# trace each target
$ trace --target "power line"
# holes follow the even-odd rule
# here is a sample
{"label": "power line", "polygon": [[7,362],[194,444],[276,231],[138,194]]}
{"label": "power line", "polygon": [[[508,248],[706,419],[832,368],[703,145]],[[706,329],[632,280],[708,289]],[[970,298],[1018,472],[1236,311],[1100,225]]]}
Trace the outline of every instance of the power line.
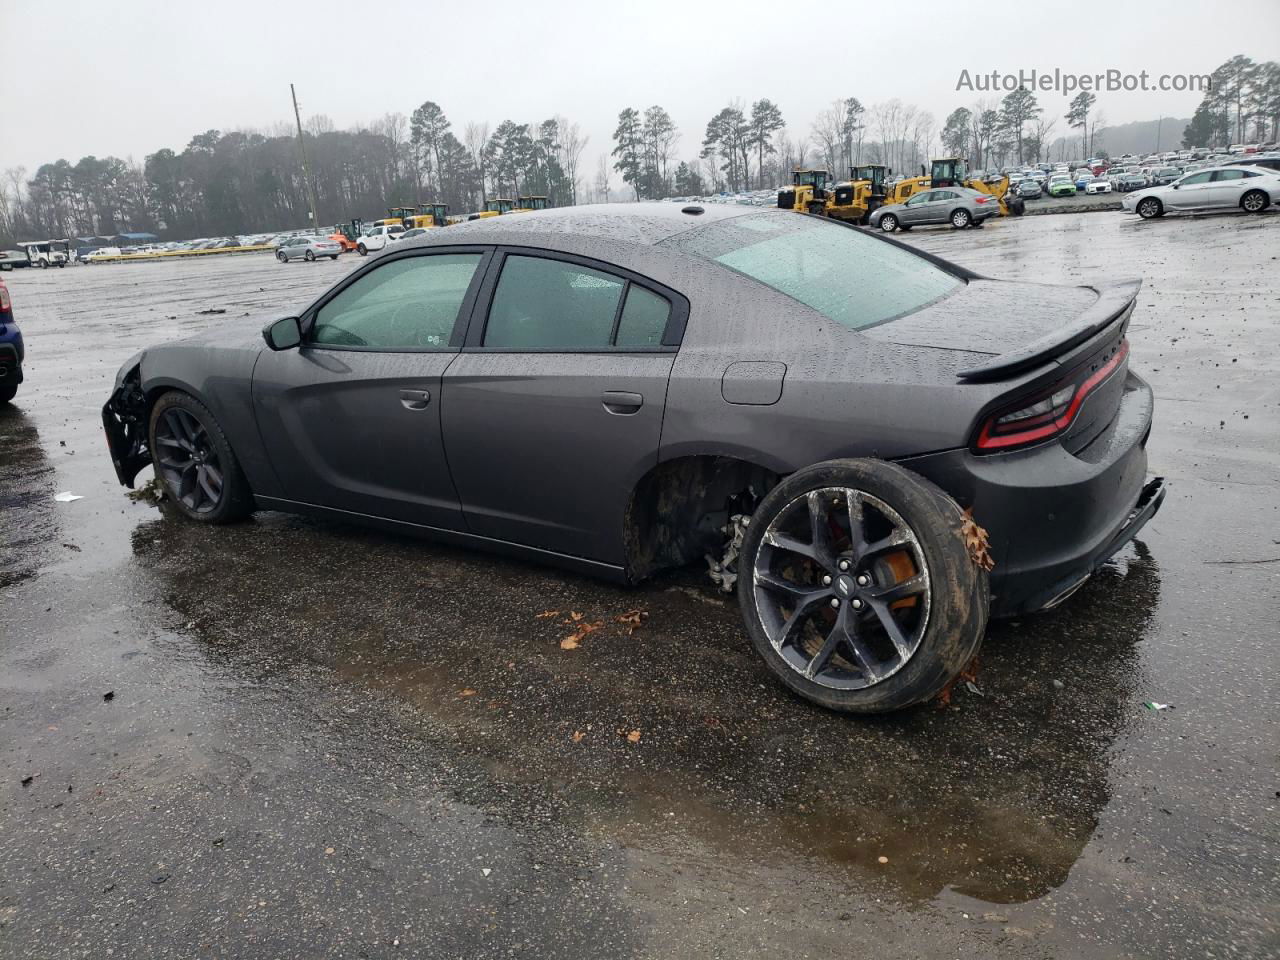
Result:
{"label": "power line", "polygon": [[303,169],[310,205],[310,209],[312,221],[312,227],[318,229],[320,225],[318,215],[316,195],[308,161],[298,105],[294,83],[290,85]]}

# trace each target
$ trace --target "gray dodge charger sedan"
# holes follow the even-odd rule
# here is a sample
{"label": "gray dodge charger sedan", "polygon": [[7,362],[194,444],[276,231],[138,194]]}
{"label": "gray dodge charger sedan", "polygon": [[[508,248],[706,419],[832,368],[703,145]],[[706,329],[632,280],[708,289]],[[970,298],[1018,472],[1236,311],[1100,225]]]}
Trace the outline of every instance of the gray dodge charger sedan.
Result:
{"label": "gray dodge charger sedan", "polygon": [[228,330],[147,349],[123,365],[102,415],[116,471],[126,486],[151,462],[177,512],[199,522],[240,520],[256,509],[304,512],[496,550],[629,582],[726,553],[726,540],[740,536],[735,580],[746,632],[773,673],[798,694],[834,709],[881,712],[931,699],[957,676],[978,650],[989,617],[1025,614],[1061,602],[1134,535],[1163,501],[1162,481],[1145,477],[1153,393],[1129,367],[1127,332],[1139,282],[1062,287],[988,279],[869,232],[819,217],[751,208],[634,204],[572,208],[472,221],[397,246],[353,271],[313,303],[247,337]]}

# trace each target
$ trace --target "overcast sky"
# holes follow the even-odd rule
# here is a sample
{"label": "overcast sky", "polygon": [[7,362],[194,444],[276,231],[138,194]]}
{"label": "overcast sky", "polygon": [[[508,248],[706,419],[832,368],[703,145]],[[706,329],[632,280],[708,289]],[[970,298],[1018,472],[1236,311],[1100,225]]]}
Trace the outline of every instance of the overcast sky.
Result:
{"label": "overcast sky", "polygon": [[[288,83],[297,83],[304,116],[323,112],[340,127],[363,123],[389,112],[409,113],[424,100],[438,101],[460,134],[468,120],[538,121],[557,113],[576,121],[590,138],[583,169],[594,172],[597,154],[608,149],[618,110],[661,103],[681,128],[680,157],[696,157],[707,120],[730,100],[767,97],[779,104],[792,136],[807,134],[814,115],[836,97],[857,96],[865,105],[895,97],[933,112],[939,127],[949,111],[982,95],[955,90],[961,71],[1148,71],[1152,76],[1208,72],[1236,52],[1261,60],[1275,57],[1280,30],[1280,0],[1237,0],[1219,7],[1200,0],[1043,4],[999,0],[863,4],[711,3],[654,1],[638,4],[541,0],[440,3],[429,0],[230,2],[60,0],[52,3],[0,0],[0,60],[5,68],[0,104],[0,169],[92,154],[142,158],[164,146],[181,151],[193,134],[209,129],[265,128],[292,119]],[[1111,123],[1192,114],[1199,93],[1099,93],[1099,107]],[[1069,97],[1040,92],[1047,115],[1061,116]]]}

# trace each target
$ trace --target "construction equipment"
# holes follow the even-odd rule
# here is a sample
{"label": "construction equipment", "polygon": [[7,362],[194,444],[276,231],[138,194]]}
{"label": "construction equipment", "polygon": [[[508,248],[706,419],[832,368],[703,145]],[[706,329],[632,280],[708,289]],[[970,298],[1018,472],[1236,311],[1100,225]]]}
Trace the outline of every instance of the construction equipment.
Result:
{"label": "construction equipment", "polygon": [[829,217],[865,225],[871,213],[885,202],[886,190],[885,184],[888,167],[877,164],[851,166],[849,182],[837,184],[831,192],[831,199],[822,212]]}
{"label": "construction equipment", "polygon": [[409,206],[388,207],[388,215],[385,221],[377,221],[381,224],[391,221],[398,221],[407,229],[417,225],[410,222],[418,215],[417,207]]}
{"label": "construction equipment", "polygon": [[364,227],[364,221],[360,218],[354,218],[349,222],[336,225],[329,239],[340,244],[344,252],[355,251]]}
{"label": "construction equipment", "polygon": [[475,215],[475,218],[486,218],[510,213],[514,211],[517,202],[509,198],[494,198],[486,201],[485,210]]}
{"label": "construction equipment", "polygon": [[998,201],[1001,215],[1022,215],[1024,208],[1023,200],[1015,196],[1009,196],[1009,182],[1007,177],[1002,177],[994,183],[987,183],[984,179],[969,176],[967,161],[962,158],[953,157],[932,160],[929,176],[925,176],[923,166],[921,170],[921,176],[900,180],[888,191],[884,203],[889,204],[902,204],[914,194],[925,190],[950,186],[963,186],[991,196]]}
{"label": "construction equipment", "polygon": [[421,226],[434,227],[443,227],[449,225],[448,213],[449,209],[448,205],[443,203],[428,203],[418,205],[421,215],[416,219],[430,218],[431,222],[416,224]]}
{"label": "construction equipment", "polygon": [[545,196],[532,195],[518,197],[517,206],[510,212],[528,212],[539,211],[548,209],[548,198]]}
{"label": "construction equipment", "polygon": [[791,188],[780,190],[778,196],[778,208],[817,214],[825,213],[832,190],[830,173],[826,169],[814,168],[812,169],[798,169],[793,172]]}

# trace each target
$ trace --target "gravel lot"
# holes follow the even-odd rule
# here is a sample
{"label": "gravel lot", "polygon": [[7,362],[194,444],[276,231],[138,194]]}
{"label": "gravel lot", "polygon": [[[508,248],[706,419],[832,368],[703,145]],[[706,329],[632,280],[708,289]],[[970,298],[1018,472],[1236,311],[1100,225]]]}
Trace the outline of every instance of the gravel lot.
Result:
{"label": "gravel lot", "polygon": [[[273,513],[230,528],[202,529],[125,498],[107,458],[98,414],[118,365],[142,345],[290,313],[359,261],[281,264],[264,255],[6,273],[28,346],[27,384],[0,418],[0,955],[7,957],[832,957],[1261,957],[1275,951],[1280,928],[1276,681],[1280,619],[1280,270],[1280,214],[1138,219],[1102,213],[1002,220],[977,231],[915,230],[904,240],[990,275],[1053,282],[1140,275],[1146,280],[1132,328],[1133,364],[1158,395],[1150,465],[1172,485],[1162,512],[1120,557],[1056,612],[991,627],[975,694],[958,690],[952,707],[861,721],[823,712],[784,693],[751,651],[731,606],[695,570],[630,590],[507,560]],[[609,624],[571,652],[558,646],[566,628],[545,610],[576,611]],[[613,618],[636,608],[649,618],[632,636]]]}

